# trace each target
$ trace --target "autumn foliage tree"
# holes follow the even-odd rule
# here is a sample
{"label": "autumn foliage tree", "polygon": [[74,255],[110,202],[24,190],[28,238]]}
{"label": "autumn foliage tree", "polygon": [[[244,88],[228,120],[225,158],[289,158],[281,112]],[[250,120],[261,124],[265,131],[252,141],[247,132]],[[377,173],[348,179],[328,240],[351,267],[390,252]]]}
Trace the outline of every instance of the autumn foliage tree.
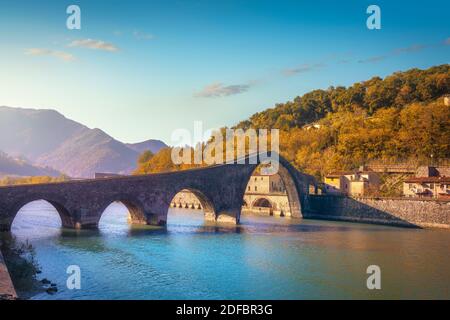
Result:
{"label": "autumn foliage tree", "polygon": [[[440,65],[425,70],[413,69],[403,72],[397,72],[385,78],[375,77],[367,81],[356,83],[349,87],[332,87],[326,90],[315,90],[294,99],[253,115],[247,120],[238,123],[235,127],[245,129],[251,128],[280,129],[280,153],[300,170],[320,178],[331,171],[354,169],[361,165],[379,161],[394,163],[409,161],[419,164],[427,164],[431,157],[435,159],[450,159],[450,107],[445,105],[442,96],[450,92],[450,65]],[[138,164],[137,173],[148,173],[164,171],[182,170],[193,166],[174,165],[171,161],[170,148],[162,150],[147,161]],[[304,127],[311,123],[316,123],[314,127]]]}

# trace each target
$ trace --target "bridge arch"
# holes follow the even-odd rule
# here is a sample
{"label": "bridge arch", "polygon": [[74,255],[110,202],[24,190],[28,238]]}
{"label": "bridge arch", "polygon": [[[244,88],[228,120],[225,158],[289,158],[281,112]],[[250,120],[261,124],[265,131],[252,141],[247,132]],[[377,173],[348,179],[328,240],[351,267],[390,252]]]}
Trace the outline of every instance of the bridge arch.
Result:
{"label": "bridge arch", "polygon": [[[196,188],[190,187],[185,187],[168,197],[170,199],[169,203],[172,203],[173,200],[179,192],[186,191],[191,192],[198,200],[204,213],[205,219],[206,220],[215,220],[216,215],[215,208],[213,203],[207,195],[203,192]],[[167,215],[170,208],[170,205],[167,211]]]}
{"label": "bridge arch", "polygon": [[115,203],[121,203],[128,211],[128,216],[127,220],[129,224],[147,224],[148,220],[146,215],[144,206],[139,200],[134,197],[128,196],[118,196],[116,197],[112,197],[111,199],[105,200],[99,210],[99,214],[96,223],[97,227],[99,225],[108,207]]}
{"label": "bridge arch", "polygon": [[[276,172],[280,177],[285,189],[292,218],[302,218],[302,203],[301,205],[302,194],[308,193],[308,184],[312,181],[301,181],[301,178],[297,174],[297,170],[286,160],[280,156],[278,158],[278,171]],[[242,189],[241,197],[242,201],[241,206],[242,207],[244,200],[244,196],[246,191],[247,185],[251,178],[254,173],[261,164],[258,158],[258,164],[254,165],[253,170],[250,171],[246,177],[245,181],[245,185]],[[237,223],[239,222],[240,218],[240,209],[239,214],[236,219]],[[252,206],[255,204],[253,202]],[[273,204],[272,207],[273,210]]]}
{"label": "bridge arch", "polygon": [[22,199],[14,203],[12,210],[10,210],[11,213],[6,224],[6,228],[10,231],[12,225],[20,210],[27,205],[39,201],[44,201],[52,206],[57,212],[61,222],[61,226],[64,228],[75,228],[75,222],[71,213],[64,204],[64,200],[46,196],[33,195]]}

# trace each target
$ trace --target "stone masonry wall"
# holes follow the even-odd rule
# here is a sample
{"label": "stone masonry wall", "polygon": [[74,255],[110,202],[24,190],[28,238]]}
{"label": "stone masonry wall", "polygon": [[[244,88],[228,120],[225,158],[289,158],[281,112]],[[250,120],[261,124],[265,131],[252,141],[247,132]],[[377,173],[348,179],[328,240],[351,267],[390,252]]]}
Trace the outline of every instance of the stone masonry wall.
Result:
{"label": "stone masonry wall", "polygon": [[8,271],[1,252],[0,253],[0,300],[5,300],[14,299],[18,298],[12,282]]}
{"label": "stone masonry wall", "polygon": [[450,228],[450,201],[444,201],[417,199],[389,198],[353,198],[341,196],[321,195],[305,195],[303,198],[303,213],[305,218],[310,218],[325,219],[382,224],[400,226],[433,228]]}

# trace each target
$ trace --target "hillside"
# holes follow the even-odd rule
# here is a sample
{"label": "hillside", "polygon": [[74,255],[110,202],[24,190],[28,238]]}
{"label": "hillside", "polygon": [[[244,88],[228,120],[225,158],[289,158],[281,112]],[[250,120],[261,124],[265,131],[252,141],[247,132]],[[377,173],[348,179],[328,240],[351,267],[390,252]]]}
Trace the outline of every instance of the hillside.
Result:
{"label": "hillside", "polygon": [[25,161],[25,160],[13,158],[9,156],[5,153],[0,151],[0,177],[7,176],[49,176],[56,177],[61,175],[61,173],[57,171],[50,168],[45,168],[34,166]]}
{"label": "hillside", "polygon": [[73,136],[68,139],[61,145],[53,151],[42,156],[37,159],[36,163],[53,167],[66,173],[73,177],[93,177],[95,172],[129,173],[134,168],[138,154],[136,151],[132,150],[120,142],[114,139],[99,129],[93,129]]}
{"label": "hillside", "polygon": [[[450,65],[441,65],[424,70],[414,69],[404,72],[397,72],[383,79],[376,77],[366,81],[354,84],[348,88],[340,87],[312,91],[285,103],[255,114],[248,119],[237,124],[236,128],[273,128],[280,129],[280,153],[301,171],[314,175],[320,179],[330,171],[355,169],[362,165],[381,161],[391,163],[407,162],[418,164],[428,164],[431,160],[446,159],[450,158],[450,143],[448,135],[450,131],[450,107],[444,104],[443,95],[450,93]],[[180,167],[170,163],[170,150],[164,150],[145,162],[141,163],[135,173],[157,172],[161,170],[180,170]],[[317,126],[307,126],[313,122]]]}
{"label": "hillside", "polygon": [[89,130],[90,129],[74,121],[68,119],[56,111],[52,110],[32,109],[16,108],[0,106],[0,149],[11,156],[25,157],[30,160],[33,161],[44,154],[52,151],[72,136]]}
{"label": "hillside", "polygon": [[154,154],[158,152],[163,148],[167,147],[167,146],[163,141],[151,139],[149,140],[138,143],[127,143],[126,146],[139,153],[142,153],[149,150]]}
{"label": "hillside", "polygon": [[301,127],[309,123],[315,122],[325,117],[328,113],[345,112],[364,112],[370,116],[380,109],[389,107],[400,108],[415,102],[428,102],[436,99],[450,92],[450,65],[435,66],[425,70],[413,69],[403,72],[397,72],[385,78],[375,77],[369,80],[356,83],[349,87],[331,87],[325,90],[314,90],[285,103],[277,104],[273,107],[253,115],[248,119],[236,124],[237,128],[274,128],[286,130]]}

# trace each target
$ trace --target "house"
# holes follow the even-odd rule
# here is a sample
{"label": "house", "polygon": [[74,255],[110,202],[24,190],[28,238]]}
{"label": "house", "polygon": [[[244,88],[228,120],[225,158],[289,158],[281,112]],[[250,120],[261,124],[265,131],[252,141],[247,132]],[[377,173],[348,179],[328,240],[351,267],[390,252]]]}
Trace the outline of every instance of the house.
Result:
{"label": "house", "polygon": [[325,192],[332,194],[339,194],[353,196],[361,196],[368,195],[372,189],[378,190],[380,184],[380,180],[379,176],[376,172],[370,171],[365,171],[362,166],[359,171],[333,172],[327,175],[324,180],[325,186]]}
{"label": "house", "polygon": [[265,193],[267,194],[277,192],[286,193],[281,177],[277,174],[271,175],[253,174],[250,179],[247,185],[246,193],[252,192],[255,193]]}
{"label": "house", "polygon": [[242,208],[243,215],[247,213],[256,214],[282,216],[290,217],[291,215],[288,196],[281,176],[277,174],[271,175],[264,175],[256,173],[251,176],[251,177],[247,185],[245,194],[244,195],[244,204]]}
{"label": "house", "polygon": [[302,128],[306,130],[315,129],[319,129],[323,126],[317,123],[312,123],[310,124],[304,125]]}
{"label": "house", "polygon": [[423,166],[418,168],[415,176],[404,180],[403,185],[403,195],[406,197],[434,198],[445,199],[450,199],[450,168],[446,167],[439,167]]}

